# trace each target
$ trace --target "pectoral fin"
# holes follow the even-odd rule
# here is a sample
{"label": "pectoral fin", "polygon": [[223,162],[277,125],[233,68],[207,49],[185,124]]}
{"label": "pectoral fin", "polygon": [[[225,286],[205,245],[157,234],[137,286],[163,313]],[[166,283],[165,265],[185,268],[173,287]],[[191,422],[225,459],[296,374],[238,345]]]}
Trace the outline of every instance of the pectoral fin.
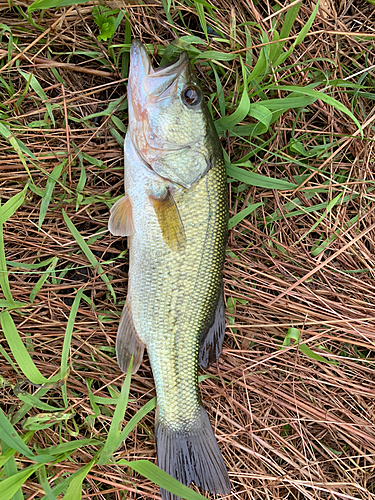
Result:
{"label": "pectoral fin", "polygon": [[125,195],[115,203],[111,209],[110,217],[108,225],[109,231],[115,236],[129,236],[134,234],[134,228],[132,210],[132,205],[129,196]]}
{"label": "pectoral fin", "polygon": [[145,346],[138,338],[134,326],[128,301],[126,301],[122,314],[117,334],[116,343],[116,351],[118,364],[121,370],[126,373],[132,356],[133,356],[132,374],[136,373],[141,363],[143,356]]}
{"label": "pectoral fin", "polygon": [[150,194],[150,198],[153,204],[165,243],[173,250],[181,250],[185,248],[186,240],[185,232],[178,208],[169,189],[166,189],[161,197],[155,197]]}
{"label": "pectoral fin", "polygon": [[225,332],[225,307],[223,293],[221,292],[217,307],[212,320],[211,324],[201,336],[200,340],[199,355],[199,364],[202,368],[206,368],[213,363],[217,361],[221,353]]}

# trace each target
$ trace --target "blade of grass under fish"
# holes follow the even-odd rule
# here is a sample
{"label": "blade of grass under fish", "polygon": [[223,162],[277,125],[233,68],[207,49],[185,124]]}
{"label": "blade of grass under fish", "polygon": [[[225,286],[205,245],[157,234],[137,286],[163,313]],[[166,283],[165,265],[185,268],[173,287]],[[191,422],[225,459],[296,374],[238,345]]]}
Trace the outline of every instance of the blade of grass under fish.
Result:
{"label": "blade of grass under fish", "polygon": [[106,441],[103,448],[100,453],[98,460],[98,465],[104,465],[108,463],[117,447],[121,433],[121,422],[124,418],[125,412],[127,407],[129,394],[132,370],[133,359],[131,359],[126,375],[121,391],[118,403],[116,407]]}
{"label": "blade of grass under fish", "polygon": [[67,226],[77,243],[88,259],[90,263],[100,274],[101,279],[103,280],[111,294],[113,298],[116,304],[116,296],[113,288],[108,277],[107,277],[95,256],[92,252],[83,238],[75,226],[71,221],[64,210],[62,211],[64,220]]}
{"label": "blade of grass under fish", "polygon": [[31,460],[35,458],[34,454],[32,452],[24,442],[10,422],[7,418],[3,411],[0,408],[0,420],[1,436],[1,440],[5,442],[9,447],[21,453]]}
{"label": "blade of grass under fish", "polygon": [[205,500],[205,497],[184,485],[152,463],[146,460],[129,461],[122,459],[116,462],[117,465],[124,465],[131,468],[162,488],[185,500]]}
{"label": "blade of grass under fish", "polygon": [[[68,361],[74,325],[80,302],[84,289],[79,289],[74,299],[69,316],[65,333],[63,345],[62,349],[60,370],[61,378],[64,380],[68,373]],[[63,399],[65,407],[68,407],[67,392],[66,385],[66,381],[62,387],[62,391]]]}
{"label": "blade of grass under fish", "polygon": [[76,472],[69,485],[65,495],[64,494],[63,500],[81,500],[82,496],[82,485],[83,481],[95,463],[95,458],[92,460],[78,471]]}
{"label": "blade of grass under fish", "polygon": [[232,164],[226,166],[227,175],[228,176],[245,183],[251,186],[261,187],[266,189],[285,190],[295,189],[298,185],[283,180],[272,178],[265,176],[239,168]]}
{"label": "blade of grass under fish", "polygon": [[21,339],[9,311],[5,311],[0,314],[0,323],[5,337],[15,359],[19,367],[29,381],[35,384],[43,384],[45,383],[50,384],[59,380],[59,375],[55,376],[48,380],[41,373],[35,365],[24,344]]}
{"label": "blade of grass under fish", "polygon": [[264,203],[260,202],[259,202],[249,206],[242,210],[231,218],[228,223],[228,229],[232,228],[253,212],[259,207],[264,205]]}
{"label": "blade of grass under fish", "polygon": [[154,398],[147,402],[130,420],[122,431],[118,440],[116,448],[118,448],[121,444],[129,435],[133,430],[138,423],[151,411],[156,408],[156,396]]}
{"label": "blade of grass under fish", "polygon": [[10,477],[5,479],[1,481],[1,500],[10,500],[14,495],[23,485],[30,476],[43,465],[41,464],[37,464],[28,467],[18,472]]}
{"label": "blade of grass under fish", "polygon": [[42,200],[39,213],[38,229],[40,229],[42,225],[46,215],[51,198],[53,190],[57,181],[59,178],[64,167],[67,163],[67,160],[63,160],[60,164],[56,165],[51,174],[48,176],[45,189],[42,196]]}
{"label": "blade of grass under fish", "polygon": [[48,267],[46,271],[44,271],[39,279],[33,288],[30,294],[30,302],[33,303],[33,302],[36,297],[38,293],[49,276],[56,266],[58,261],[58,257],[54,257],[52,261]]}

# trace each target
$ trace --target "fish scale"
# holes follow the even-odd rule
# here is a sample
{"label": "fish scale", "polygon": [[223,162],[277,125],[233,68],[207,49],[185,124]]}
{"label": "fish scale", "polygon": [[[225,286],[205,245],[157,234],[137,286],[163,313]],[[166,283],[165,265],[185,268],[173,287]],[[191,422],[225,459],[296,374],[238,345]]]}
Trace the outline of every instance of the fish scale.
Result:
{"label": "fish scale", "polygon": [[[222,274],[227,234],[228,210],[227,181],[220,143],[186,54],[182,53],[178,61],[167,67],[154,70],[146,51],[140,42],[134,41],[131,47],[128,93],[129,125],[125,141],[125,196],[111,208],[109,227],[113,234],[129,237],[129,270],[128,293],[117,336],[116,349],[119,365],[125,372],[133,355],[133,370],[140,366],[145,346],[148,352],[155,382],[157,397],[155,433],[159,467],[188,486],[191,482],[212,493],[230,493],[230,483],[224,462],[199,395],[198,384],[198,364],[204,367],[217,360],[221,351],[225,327]],[[178,500],[177,496],[161,489],[163,500]]]}

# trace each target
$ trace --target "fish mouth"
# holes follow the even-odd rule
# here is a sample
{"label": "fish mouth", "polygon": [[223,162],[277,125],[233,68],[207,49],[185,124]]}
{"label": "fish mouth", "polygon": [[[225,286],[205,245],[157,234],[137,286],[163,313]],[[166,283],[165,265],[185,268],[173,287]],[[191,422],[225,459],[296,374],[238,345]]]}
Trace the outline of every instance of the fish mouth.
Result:
{"label": "fish mouth", "polygon": [[192,78],[192,72],[188,56],[186,52],[181,53],[177,60],[165,66],[153,69],[148,52],[139,40],[133,40],[130,51],[130,65],[128,85],[129,129],[131,140],[137,152],[147,166],[152,170],[152,164],[159,158],[171,151],[177,151],[181,150],[181,145],[170,142],[165,138],[161,138],[155,134],[150,123],[150,115],[157,106],[163,101],[165,106],[169,106],[168,99],[174,100],[178,93],[180,84]]}
{"label": "fish mouth", "polygon": [[178,58],[170,64],[154,69],[151,63],[150,58],[143,44],[137,39],[132,42],[130,53],[130,64],[129,83],[131,95],[137,95],[143,99],[137,99],[137,105],[145,105],[146,99],[153,100],[163,99],[177,91],[177,85],[180,78],[185,72],[187,77],[190,72],[190,66],[188,56],[186,52],[182,52]]}

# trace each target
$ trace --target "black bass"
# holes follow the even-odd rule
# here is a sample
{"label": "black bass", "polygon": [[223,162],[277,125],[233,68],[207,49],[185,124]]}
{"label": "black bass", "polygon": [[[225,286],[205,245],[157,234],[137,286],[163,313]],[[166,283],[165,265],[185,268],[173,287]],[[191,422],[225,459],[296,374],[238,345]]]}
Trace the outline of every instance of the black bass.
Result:
{"label": "black bass", "polygon": [[[156,435],[158,466],[187,486],[192,482],[209,492],[223,494],[230,492],[230,481],[206,412],[201,404],[197,381],[198,362],[204,368],[216,361],[221,352],[225,326],[222,273],[227,233],[228,205],[226,176],[220,143],[186,53],[182,53],[177,62],[154,70],[147,52],[138,40],[131,45],[128,90],[129,124],[125,140],[125,195],[112,207],[109,228],[113,235],[129,236],[129,275],[128,294],[117,334],[116,349],[119,366],[125,372],[133,354],[133,372],[139,368],[145,345],[149,355],[157,392]],[[161,489],[163,500],[177,500],[176,496]]]}

